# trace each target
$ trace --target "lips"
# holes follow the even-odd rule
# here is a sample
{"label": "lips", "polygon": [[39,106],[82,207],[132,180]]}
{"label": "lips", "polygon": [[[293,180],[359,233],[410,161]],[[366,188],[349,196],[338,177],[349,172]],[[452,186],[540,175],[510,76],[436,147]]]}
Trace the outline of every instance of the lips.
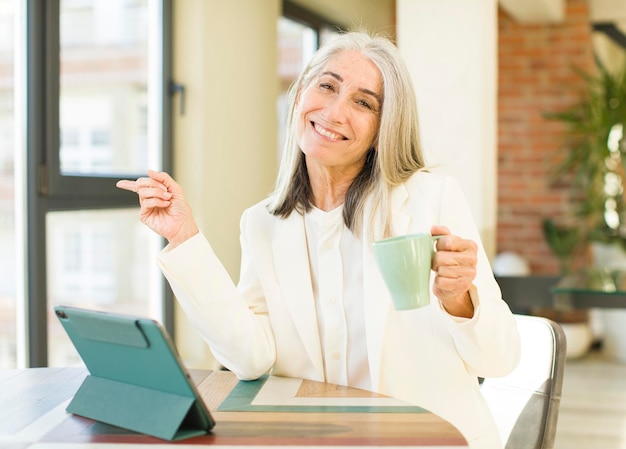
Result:
{"label": "lips", "polygon": [[312,122],[312,124],[316,132],[325,137],[332,140],[336,141],[347,140],[347,138],[346,137],[339,134],[337,134],[323,127],[316,123]]}

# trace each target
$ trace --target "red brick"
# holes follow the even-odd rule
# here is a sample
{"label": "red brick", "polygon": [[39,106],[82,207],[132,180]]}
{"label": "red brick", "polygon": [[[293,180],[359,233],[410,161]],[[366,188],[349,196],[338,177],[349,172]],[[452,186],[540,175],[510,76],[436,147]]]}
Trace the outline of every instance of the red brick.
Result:
{"label": "red brick", "polygon": [[544,239],[541,222],[548,217],[558,222],[571,221],[572,213],[570,183],[567,179],[555,180],[550,169],[553,162],[563,157],[561,149],[565,144],[563,123],[545,119],[545,113],[558,111],[575,104],[584,82],[571,68],[576,66],[588,71],[594,67],[588,5],[585,0],[567,0],[565,20],[561,24],[539,25],[526,25],[517,23],[501,10],[498,15],[499,20],[498,127],[498,211],[497,252],[516,251],[527,259],[534,274],[556,274],[559,268],[558,260],[554,257]]}

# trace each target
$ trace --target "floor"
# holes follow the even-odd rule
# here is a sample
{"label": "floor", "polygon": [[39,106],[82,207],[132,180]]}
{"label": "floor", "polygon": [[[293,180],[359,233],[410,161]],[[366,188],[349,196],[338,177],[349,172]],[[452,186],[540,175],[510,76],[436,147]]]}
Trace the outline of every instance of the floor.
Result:
{"label": "floor", "polygon": [[593,351],[579,359],[567,360],[563,386],[561,403],[554,449],[626,449],[626,365],[610,361],[598,351]]}

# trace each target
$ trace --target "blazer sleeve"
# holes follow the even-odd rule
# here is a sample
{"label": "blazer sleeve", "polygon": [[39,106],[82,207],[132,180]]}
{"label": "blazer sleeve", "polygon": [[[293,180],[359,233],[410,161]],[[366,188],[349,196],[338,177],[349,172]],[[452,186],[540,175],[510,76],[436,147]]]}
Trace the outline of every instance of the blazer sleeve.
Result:
{"label": "blazer sleeve", "polygon": [[455,346],[470,372],[482,377],[498,377],[506,375],[516,367],[520,356],[520,340],[515,319],[507,304],[502,298],[501,291],[496,281],[469,206],[462,190],[455,178],[447,176],[442,184],[440,211],[440,222],[450,229],[452,233],[476,242],[478,247],[476,276],[471,293],[475,308],[474,318],[468,320],[456,321],[441,308],[448,329],[454,340]]}
{"label": "blazer sleeve", "polygon": [[249,380],[258,378],[270,369],[276,358],[274,339],[266,304],[261,287],[251,262],[245,235],[246,217],[245,212],[241,221],[242,268],[241,276],[245,281],[245,288],[237,288],[204,235],[200,233],[171,250],[167,246],[159,255],[158,264],[169,283],[178,301],[194,327],[208,344],[217,360],[237,375],[240,379]]}

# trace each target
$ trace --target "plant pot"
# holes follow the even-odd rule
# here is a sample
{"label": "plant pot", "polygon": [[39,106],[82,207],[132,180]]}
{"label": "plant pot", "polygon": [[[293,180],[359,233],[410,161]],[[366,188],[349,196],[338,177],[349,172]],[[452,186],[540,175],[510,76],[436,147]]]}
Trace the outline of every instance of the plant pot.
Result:
{"label": "plant pot", "polygon": [[[600,324],[600,328],[598,337],[602,342],[602,351],[603,355],[611,360],[621,363],[626,363],[626,309],[621,309],[617,308],[613,309],[601,308],[603,309],[592,309],[592,313],[596,315]],[[619,244],[607,244],[598,242],[594,242],[591,246],[593,262],[595,267],[607,270],[613,272],[626,272],[626,253]],[[624,288],[620,285],[615,285],[616,288]],[[623,276],[614,276],[617,280]],[[622,284],[621,280],[615,284]]]}

